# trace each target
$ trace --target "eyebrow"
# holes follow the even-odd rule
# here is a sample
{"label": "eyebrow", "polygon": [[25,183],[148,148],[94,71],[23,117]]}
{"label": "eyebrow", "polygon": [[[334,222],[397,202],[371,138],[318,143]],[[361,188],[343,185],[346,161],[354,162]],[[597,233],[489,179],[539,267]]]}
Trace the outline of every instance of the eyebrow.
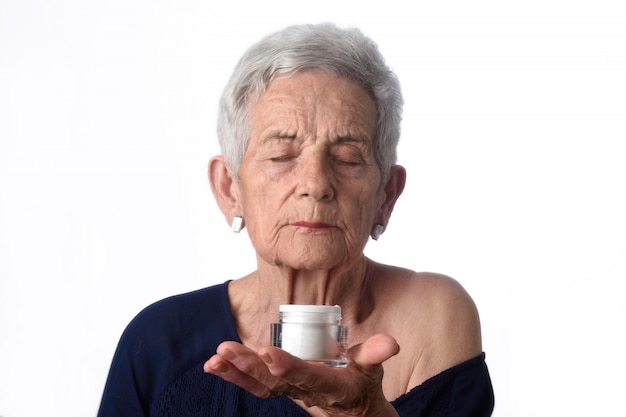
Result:
{"label": "eyebrow", "polygon": [[368,140],[357,137],[349,136],[339,136],[333,141],[340,144],[343,143],[350,143],[352,142],[366,144],[368,143]]}
{"label": "eyebrow", "polygon": [[269,135],[265,138],[263,139],[262,144],[266,144],[272,141],[281,141],[286,140],[295,141],[297,137],[297,135],[293,134],[289,134],[277,132]]}
{"label": "eyebrow", "polygon": [[[292,142],[297,140],[297,135],[277,132],[269,135],[264,139],[262,140],[261,144],[265,144],[269,143],[273,141],[290,141]],[[362,138],[353,136],[338,136],[330,142],[336,144],[353,143],[363,145],[368,145],[370,141],[367,139]]]}

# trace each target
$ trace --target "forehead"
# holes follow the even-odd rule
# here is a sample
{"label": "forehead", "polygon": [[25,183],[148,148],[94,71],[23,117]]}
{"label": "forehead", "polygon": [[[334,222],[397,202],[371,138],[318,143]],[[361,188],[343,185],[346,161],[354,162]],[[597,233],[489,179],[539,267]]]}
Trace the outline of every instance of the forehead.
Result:
{"label": "forehead", "polygon": [[377,114],[374,101],[370,93],[366,89],[355,82],[344,77],[326,72],[315,70],[279,76],[271,82],[266,90],[252,106],[250,114],[253,131],[259,129],[263,130],[273,125],[278,125],[288,128],[306,129],[314,125],[318,128],[322,125],[334,129],[358,130],[365,133],[373,139],[375,133]]}

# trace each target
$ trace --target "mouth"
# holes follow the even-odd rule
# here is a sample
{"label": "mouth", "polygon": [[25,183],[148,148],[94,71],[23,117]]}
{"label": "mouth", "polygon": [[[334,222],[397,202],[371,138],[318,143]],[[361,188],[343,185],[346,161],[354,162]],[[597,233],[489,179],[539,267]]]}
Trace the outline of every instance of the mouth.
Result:
{"label": "mouth", "polygon": [[335,227],[330,224],[325,223],[321,222],[299,221],[292,224],[292,225],[296,227],[309,229],[318,231],[327,230]]}

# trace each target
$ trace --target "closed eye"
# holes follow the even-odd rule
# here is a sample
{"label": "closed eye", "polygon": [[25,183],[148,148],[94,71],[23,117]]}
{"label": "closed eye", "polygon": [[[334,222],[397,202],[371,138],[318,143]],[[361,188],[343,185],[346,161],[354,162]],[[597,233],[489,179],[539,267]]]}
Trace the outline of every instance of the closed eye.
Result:
{"label": "closed eye", "polygon": [[357,161],[352,160],[348,160],[339,158],[334,158],[334,161],[337,163],[348,166],[357,166],[361,164],[362,162],[361,160]]}
{"label": "closed eye", "polygon": [[287,162],[292,160],[296,157],[295,156],[289,155],[282,155],[284,156],[272,157],[269,159],[273,162]]}
{"label": "closed eye", "polygon": [[363,156],[363,152],[359,145],[359,142],[353,141],[349,142],[345,142],[341,143],[334,146],[331,151],[331,156],[332,160],[339,164],[349,166],[357,166],[362,164],[366,161]]}

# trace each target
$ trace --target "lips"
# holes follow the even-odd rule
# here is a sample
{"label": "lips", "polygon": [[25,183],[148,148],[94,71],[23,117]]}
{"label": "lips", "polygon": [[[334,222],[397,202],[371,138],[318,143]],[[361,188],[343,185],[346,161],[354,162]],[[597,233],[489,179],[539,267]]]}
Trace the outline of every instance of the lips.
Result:
{"label": "lips", "polygon": [[313,229],[326,229],[334,227],[330,224],[329,224],[322,222],[300,221],[293,223],[294,226],[303,227]]}

